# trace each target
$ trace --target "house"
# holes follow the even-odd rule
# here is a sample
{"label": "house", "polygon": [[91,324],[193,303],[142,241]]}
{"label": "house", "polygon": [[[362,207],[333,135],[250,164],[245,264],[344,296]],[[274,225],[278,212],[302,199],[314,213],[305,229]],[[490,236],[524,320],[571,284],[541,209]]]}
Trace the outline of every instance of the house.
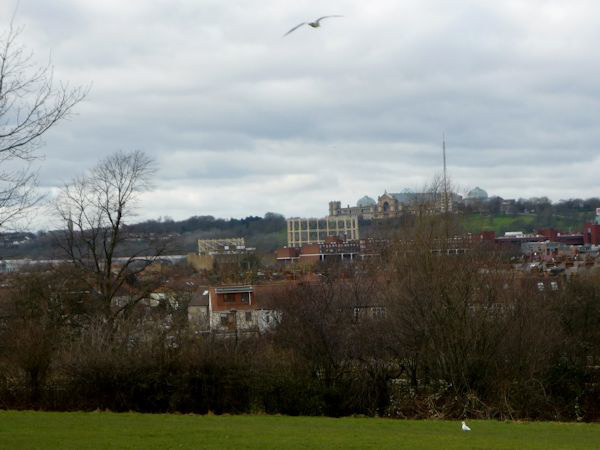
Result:
{"label": "house", "polygon": [[290,282],[283,282],[264,285],[227,285],[207,288],[208,318],[208,332],[235,336],[248,335],[256,333],[263,333],[268,331],[277,324],[281,316],[272,301],[275,295],[279,294],[289,288]]}
{"label": "house", "polygon": [[196,333],[206,333],[210,332],[209,303],[209,292],[207,286],[200,286],[193,294],[188,306],[188,324],[191,330]]}

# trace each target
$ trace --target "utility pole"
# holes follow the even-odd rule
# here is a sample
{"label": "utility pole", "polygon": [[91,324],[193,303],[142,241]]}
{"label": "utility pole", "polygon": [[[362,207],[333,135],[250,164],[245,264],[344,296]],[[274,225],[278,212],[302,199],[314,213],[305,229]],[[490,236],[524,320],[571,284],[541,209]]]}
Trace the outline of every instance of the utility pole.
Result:
{"label": "utility pole", "polygon": [[446,237],[447,242],[449,238],[449,228],[448,219],[449,221],[448,212],[449,214],[448,207],[449,206],[448,199],[448,193],[447,174],[446,157],[446,153],[445,132],[443,132],[442,148],[443,150],[443,182],[444,186],[443,211],[442,211],[445,229]]}

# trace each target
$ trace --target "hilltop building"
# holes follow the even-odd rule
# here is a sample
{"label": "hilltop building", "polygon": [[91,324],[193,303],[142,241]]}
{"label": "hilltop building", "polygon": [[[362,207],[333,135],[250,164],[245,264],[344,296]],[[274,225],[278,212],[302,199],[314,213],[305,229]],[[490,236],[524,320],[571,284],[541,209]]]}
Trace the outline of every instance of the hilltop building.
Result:
{"label": "hilltop building", "polygon": [[346,205],[348,207],[342,208],[340,201],[333,201],[329,202],[329,217],[350,216],[354,216],[369,220],[374,219],[374,216],[377,209],[377,203],[372,198],[365,196],[358,201],[356,206]]}
{"label": "hilltop building", "polygon": [[355,216],[367,220],[399,217],[405,214],[416,214],[420,213],[431,214],[441,213],[445,211],[451,212],[455,210],[455,206],[462,201],[462,197],[455,193],[449,192],[447,198],[447,207],[445,200],[445,194],[438,192],[426,193],[417,193],[406,191],[399,193],[389,193],[386,191],[383,195],[379,196],[377,201],[367,196],[362,197],[358,202],[356,206],[348,206],[343,208],[340,201],[331,201],[329,204],[329,215],[333,217],[342,216]]}
{"label": "hilltop building", "polygon": [[376,205],[376,201],[370,197],[368,196],[363,196],[362,198],[357,201],[357,206],[360,207],[365,207],[374,206]]}
{"label": "hilltop building", "polygon": [[484,190],[477,186],[473,189],[468,192],[466,198],[467,199],[484,200],[488,199],[488,193]]}

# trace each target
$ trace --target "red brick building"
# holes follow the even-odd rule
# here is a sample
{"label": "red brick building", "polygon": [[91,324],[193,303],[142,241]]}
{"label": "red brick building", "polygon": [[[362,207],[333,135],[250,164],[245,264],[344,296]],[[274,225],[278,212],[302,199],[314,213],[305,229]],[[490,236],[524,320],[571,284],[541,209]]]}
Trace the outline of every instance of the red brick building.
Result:
{"label": "red brick building", "polygon": [[279,296],[292,286],[295,282],[282,282],[262,285],[228,285],[208,288],[208,303],[209,331],[213,332],[237,335],[266,331],[275,325],[279,318],[279,313],[275,308],[273,299]]}
{"label": "red brick building", "polygon": [[584,231],[583,235],[584,243],[588,245],[600,245],[600,224],[593,223],[589,223],[584,225]]}

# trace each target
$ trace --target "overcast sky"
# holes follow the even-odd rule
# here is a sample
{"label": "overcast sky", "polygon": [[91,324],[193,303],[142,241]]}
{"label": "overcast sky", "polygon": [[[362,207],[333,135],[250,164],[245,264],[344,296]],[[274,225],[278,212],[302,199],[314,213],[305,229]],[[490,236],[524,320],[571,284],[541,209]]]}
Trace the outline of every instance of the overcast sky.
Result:
{"label": "overcast sky", "polygon": [[[39,175],[43,189],[50,191],[115,150],[144,150],[159,163],[153,191],[143,195],[139,219],[169,216],[179,220],[194,215],[240,217],[274,211],[289,216],[324,216],[330,199],[353,205],[359,197],[420,188],[442,171],[441,138],[446,133],[448,169],[454,183],[463,191],[478,186],[505,198],[547,196],[553,199],[600,196],[600,2],[589,0],[506,0],[498,3],[487,0],[322,1],[252,0],[20,0],[15,22],[25,27],[20,39],[43,64],[50,54],[57,78],[75,85],[92,85],[86,101],[77,107],[77,114],[46,135]],[[282,35],[296,24],[327,14],[345,15],[323,21],[320,30],[304,26],[282,39]],[[16,4],[15,0],[0,0],[0,23],[5,30]]]}

